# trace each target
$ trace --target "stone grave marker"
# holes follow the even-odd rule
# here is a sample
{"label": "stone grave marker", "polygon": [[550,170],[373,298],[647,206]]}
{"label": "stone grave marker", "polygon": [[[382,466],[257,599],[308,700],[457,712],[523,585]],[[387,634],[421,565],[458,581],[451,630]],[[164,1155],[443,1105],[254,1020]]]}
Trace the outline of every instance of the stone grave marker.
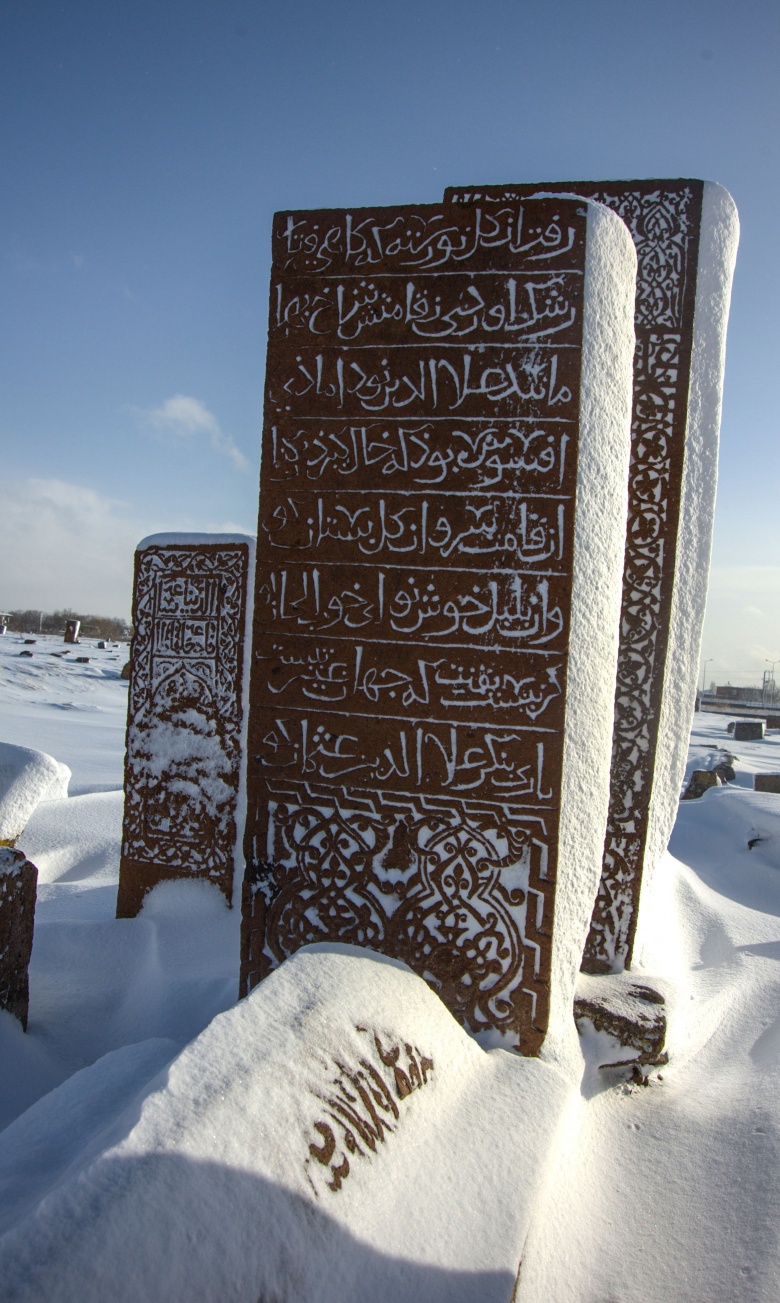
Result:
{"label": "stone grave marker", "polygon": [[735,741],[760,740],[764,738],[764,721],[760,719],[745,719],[735,721],[733,736]]}
{"label": "stone grave marker", "polygon": [[754,775],[754,790],[757,791],[780,794],[780,773],[764,773]]}
{"label": "stone grave marker", "polygon": [[506,203],[541,191],[578,193],[610,207],[625,220],[637,248],[636,337],[628,525],[626,537],[620,648],[615,698],[611,796],[601,882],[583,958],[583,970],[595,974],[630,967],[639,916],[640,886],[649,887],[672,832],[695,702],[699,651],[705,607],[714,506],[726,327],[738,233],[737,212],[730,196],[721,186],[693,179],[654,180],[449,188],[445,198],[455,206],[503,207]]}
{"label": "stone grave marker", "polygon": [[76,619],[66,621],[64,640],[65,644],[77,644],[79,641],[80,621]]}
{"label": "stone grave marker", "polygon": [[130,680],[125,771],[125,807],[116,916],[137,915],[146,893],[160,881],[171,879],[204,879],[219,887],[231,904],[238,853],[237,830],[243,805],[245,702],[244,673],[248,594],[254,555],[254,540],[246,536],[166,534],[143,539],[136,551],[133,615],[132,676]]}
{"label": "stone grave marker", "polygon": [[464,1027],[535,1054],[553,1018],[571,1025],[573,985],[601,868],[625,519],[635,254],[624,225],[605,208],[567,197],[507,204],[488,213],[454,205],[283,213],[275,217],[250,708],[248,803],[242,949],[242,994],[308,941],[346,941],[400,958],[429,981]]}
{"label": "stone grave marker", "polygon": [[21,1021],[23,1029],[27,1030],[29,998],[28,969],[32,948],[37,885],[37,869],[20,850],[0,844],[0,1009],[5,1009]]}

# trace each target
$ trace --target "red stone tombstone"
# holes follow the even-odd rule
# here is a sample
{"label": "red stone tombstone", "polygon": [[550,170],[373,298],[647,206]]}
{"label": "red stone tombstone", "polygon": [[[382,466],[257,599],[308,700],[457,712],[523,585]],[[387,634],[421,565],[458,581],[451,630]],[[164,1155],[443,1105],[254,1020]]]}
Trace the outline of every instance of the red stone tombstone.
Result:
{"label": "red stone tombstone", "polygon": [[237,804],[241,795],[243,762],[245,629],[254,540],[238,535],[157,535],[143,541],[137,549],[134,590],[132,662],[129,696],[125,775],[125,806],[117,910],[118,918],[137,915],[146,893],[160,881],[171,879],[204,879],[219,887],[231,904],[237,859]]}
{"label": "red stone tombstone", "polygon": [[[534,1053],[547,1029],[572,600],[588,218],[594,206],[557,199],[508,206],[488,216],[436,206],[279,214],[275,217],[250,708],[248,800],[242,955],[242,993],[304,943],[332,938],[398,955],[429,980],[462,1024]],[[623,503],[632,345],[633,251],[620,223],[600,212],[628,267],[625,297],[625,422],[616,438],[618,487],[611,498],[612,467],[601,467],[604,502]],[[617,603],[623,521],[615,505],[615,590]],[[583,502],[576,511],[596,510],[596,467]]]}
{"label": "red stone tombstone", "polygon": [[80,625],[80,621],[76,619],[66,621],[64,640],[65,644],[77,644],[79,640]]}
{"label": "red stone tombstone", "polygon": [[38,870],[26,857],[22,851],[9,846],[0,845],[0,1008],[8,1011],[22,1023],[23,1028],[27,1030],[29,998],[28,968],[32,951]]}
{"label": "red stone tombstone", "polygon": [[601,881],[582,965],[591,974],[630,966],[638,918],[641,884],[650,880],[672,832],[694,706],[714,506],[725,330],[738,227],[733,201],[721,187],[698,180],[682,179],[470,187],[445,191],[450,203],[489,207],[544,191],[578,193],[610,207],[627,223],[638,255],[635,320],[636,338],[628,526],[625,556],[621,638],[615,698],[611,796]]}

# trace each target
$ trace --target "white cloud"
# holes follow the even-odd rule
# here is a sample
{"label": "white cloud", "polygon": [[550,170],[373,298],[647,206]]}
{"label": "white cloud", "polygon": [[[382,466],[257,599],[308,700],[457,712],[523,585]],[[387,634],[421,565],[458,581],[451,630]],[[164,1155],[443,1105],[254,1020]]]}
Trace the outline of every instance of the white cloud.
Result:
{"label": "white cloud", "polygon": [[200,399],[177,393],[157,407],[144,411],[144,416],[155,429],[168,431],[184,439],[205,435],[214,450],[228,458],[238,470],[245,471],[249,469],[249,461],[236,445],[231,437],[223,432],[216,418]]}
{"label": "white cloud", "polygon": [[60,479],[0,480],[0,610],[23,609],[53,610],[68,607],[85,612],[129,618],[131,609],[134,554],[138,541],[150,534],[161,532],[248,533],[245,524],[175,514],[171,511],[152,516],[134,505]]}
{"label": "white cloud", "polygon": [[724,676],[737,684],[759,683],[768,662],[780,658],[780,566],[744,566],[716,567],[711,570],[701,656],[713,661],[707,668],[707,680],[725,681]]}

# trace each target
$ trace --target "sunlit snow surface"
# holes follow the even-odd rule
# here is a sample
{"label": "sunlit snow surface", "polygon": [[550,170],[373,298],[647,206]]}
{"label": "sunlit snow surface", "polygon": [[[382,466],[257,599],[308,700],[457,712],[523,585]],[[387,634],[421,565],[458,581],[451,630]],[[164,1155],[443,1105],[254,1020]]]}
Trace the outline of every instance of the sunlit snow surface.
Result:
{"label": "sunlit snow surface", "polygon": [[[780,770],[780,732],[755,743],[733,743],[725,716],[696,716],[688,770],[709,765],[708,755],[723,747],[736,754],[736,782],[681,805],[673,838],[645,924],[637,975],[663,977],[670,992],[669,1063],[642,1089],[583,1060],[581,1079],[570,1082],[563,1123],[527,1183],[522,1170],[506,1176],[506,1113],[498,1109],[492,1131],[488,1080],[478,1096],[486,1120],[479,1141],[494,1187],[481,1191],[478,1218],[522,1200],[539,1177],[517,1296],[519,1303],[707,1303],[777,1299],[780,1294],[780,796],[752,792],[753,773]],[[68,1187],[74,1172],[118,1140],[146,1100],[174,1098],[159,1091],[174,1057],[236,999],[238,919],[206,885],[170,883],[156,891],[138,919],[116,921],[114,911],[121,824],[121,783],[127,686],[118,676],[127,651],[83,641],[64,659],[60,640],[38,638],[32,659],[19,657],[23,642],[8,634],[0,642],[0,740],[45,751],[72,768],[70,799],[39,805],[19,843],[40,871],[27,1036],[7,1013],[0,1019],[0,1225],[9,1245],[35,1241],[40,1198]],[[469,1142],[461,1107],[442,1098],[441,1115],[417,1136],[418,1158],[457,1179],[458,1155]],[[386,1277],[365,1257],[372,1298],[407,1298],[390,1262]],[[443,1282],[423,1271],[413,1280],[419,1300]],[[262,1198],[247,1177],[247,1198],[256,1197],[256,1234],[263,1237]],[[505,1272],[484,1281],[486,1297],[508,1290]],[[213,1208],[215,1245],[234,1243]],[[190,1090],[197,1077],[198,1043],[188,1051]],[[294,1284],[280,1284],[278,1300],[304,1297]],[[227,1131],[210,1143],[229,1152]],[[411,1183],[403,1198],[414,1208],[415,1190]],[[34,1298],[59,1298],[54,1286]]]}

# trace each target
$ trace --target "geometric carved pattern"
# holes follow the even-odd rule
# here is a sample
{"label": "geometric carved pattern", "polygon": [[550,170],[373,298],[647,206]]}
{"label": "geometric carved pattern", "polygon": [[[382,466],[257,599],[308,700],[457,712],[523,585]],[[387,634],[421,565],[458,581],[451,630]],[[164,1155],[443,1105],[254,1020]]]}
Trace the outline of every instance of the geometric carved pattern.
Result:
{"label": "geometric carved pattern", "polygon": [[240,778],[242,722],[241,689],[249,552],[248,543],[149,545],[137,551],[134,592],[134,622],[125,773],[125,806],[117,915],[136,915],[146,892],[164,878],[203,877],[220,887],[230,903],[233,891],[236,800]]}
{"label": "geometric carved pattern", "polygon": [[464,1027],[494,1042],[537,1053],[547,1027],[574,529],[586,210],[576,199],[509,203],[489,214],[440,206],[278,214],[275,219],[249,727],[248,806],[242,949],[243,993],[303,944],[328,939],[363,945],[402,959],[431,984]]}
{"label": "geometric carved pattern", "polygon": [[[653,181],[605,183],[556,183],[543,189],[573,192],[613,208],[628,226],[636,246],[638,262],[635,319],[636,340],[628,517],[615,704],[610,802],[601,880],[583,960],[583,970],[596,973],[630,966],[637,917],[648,826],[669,635],[685,445],[703,183],[695,180]],[[540,186],[513,186],[446,192],[458,202],[503,203],[535,192]]]}

